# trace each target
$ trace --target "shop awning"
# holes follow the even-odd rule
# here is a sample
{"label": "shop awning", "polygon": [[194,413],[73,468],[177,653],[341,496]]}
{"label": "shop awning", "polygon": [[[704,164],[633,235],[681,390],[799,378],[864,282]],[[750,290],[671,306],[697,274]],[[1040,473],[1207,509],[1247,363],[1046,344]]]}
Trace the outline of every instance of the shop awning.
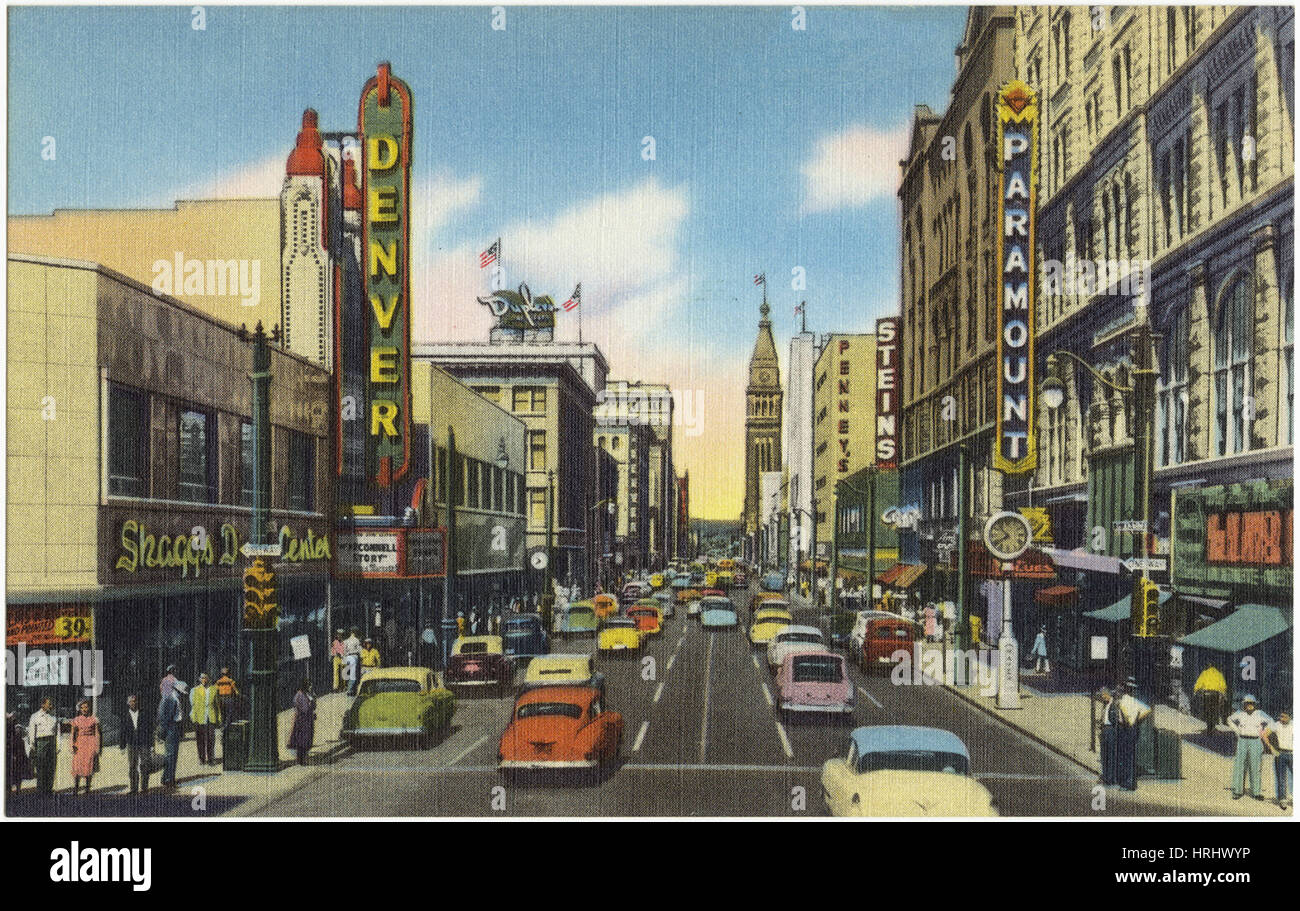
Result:
{"label": "shop awning", "polygon": [[1054,563],[1058,568],[1083,570],[1118,574],[1124,566],[1118,558],[1105,555],[1093,554],[1083,550],[1068,550],[1045,548],[1044,552],[1049,555]]}
{"label": "shop awning", "polygon": [[877,581],[884,586],[902,589],[911,587],[927,569],[927,564],[912,564],[898,563],[877,577]]}
{"label": "shop awning", "polygon": [[1059,606],[1076,603],[1078,596],[1078,587],[1069,585],[1059,585],[1036,589],[1034,599],[1036,603],[1046,606]]}
{"label": "shop awning", "polygon": [[1240,606],[1230,615],[1202,629],[1181,638],[1179,644],[1199,647],[1231,654],[1246,650],[1288,630],[1291,626],[1291,616],[1279,608],[1265,605],[1247,604]]}
{"label": "shop awning", "polygon": [[876,581],[883,585],[890,585],[893,581],[907,566],[907,564],[898,563],[881,573],[876,577]]}
{"label": "shop awning", "polygon": [[[1129,620],[1131,616],[1131,595],[1127,595],[1108,607],[1097,610],[1086,612],[1083,616],[1106,622],[1116,623]],[[1158,605],[1164,605],[1172,596],[1171,592],[1160,591]]]}

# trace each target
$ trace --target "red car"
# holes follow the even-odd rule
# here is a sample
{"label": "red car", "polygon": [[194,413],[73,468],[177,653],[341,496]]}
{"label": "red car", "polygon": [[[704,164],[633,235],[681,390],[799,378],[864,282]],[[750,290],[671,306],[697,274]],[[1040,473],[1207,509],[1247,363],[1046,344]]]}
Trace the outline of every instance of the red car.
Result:
{"label": "red car", "polygon": [[603,693],[596,687],[550,686],[529,690],[518,697],[509,723],[500,740],[498,755],[500,768],[504,770],[567,769],[595,770],[619,757],[624,721],[620,713],[605,710]]}
{"label": "red car", "polygon": [[701,598],[713,596],[726,598],[727,597],[726,593],[720,589],[712,588],[714,589],[706,589],[702,591]]}
{"label": "red car", "polygon": [[915,638],[915,627],[910,621],[900,618],[876,618],[868,620],[858,664],[865,671],[875,668],[890,669],[897,661],[897,653],[901,651],[911,655]]}

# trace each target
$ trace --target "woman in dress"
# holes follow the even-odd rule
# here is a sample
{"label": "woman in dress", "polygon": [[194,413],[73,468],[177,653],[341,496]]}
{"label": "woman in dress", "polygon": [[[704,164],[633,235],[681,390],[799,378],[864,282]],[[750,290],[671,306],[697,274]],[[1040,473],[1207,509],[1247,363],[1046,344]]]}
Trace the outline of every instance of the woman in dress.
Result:
{"label": "woman in dress", "polygon": [[304,677],[294,699],[295,714],[287,746],[296,750],[298,764],[305,765],[314,739],[315,699],[311,691],[311,682]]}
{"label": "woman in dress", "polygon": [[81,780],[85,778],[85,793],[89,793],[97,759],[101,748],[101,731],[99,721],[91,712],[91,703],[87,700],[83,700],[78,707],[79,714],[71,720],[72,773],[74,777],[73,795],[78,794]]}

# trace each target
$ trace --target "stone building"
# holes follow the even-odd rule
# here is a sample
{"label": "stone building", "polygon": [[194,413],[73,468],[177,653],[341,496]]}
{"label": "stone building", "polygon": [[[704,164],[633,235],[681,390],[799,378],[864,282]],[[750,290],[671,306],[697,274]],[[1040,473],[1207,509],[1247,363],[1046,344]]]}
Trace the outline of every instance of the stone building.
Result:
{"label": "stone building", "polygon": [[772,334],[765,286],[757,337],[749,365],[749,376],[746,391],[745,447],[745,495],[742,526],[749,551],[745,556],[749,560],[757,559],[757,544],[762,505],[760,501],[760,475],[781,469],[782,391],[779,365]]}

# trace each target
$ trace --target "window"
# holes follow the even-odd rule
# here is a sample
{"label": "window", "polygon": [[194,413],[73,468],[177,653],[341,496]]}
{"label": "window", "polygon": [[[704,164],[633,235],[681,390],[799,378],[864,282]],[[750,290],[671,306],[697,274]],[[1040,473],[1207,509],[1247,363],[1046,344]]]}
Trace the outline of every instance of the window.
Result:
{"label": "window", "polygon": [[529,512],[528,510],[529,523],[533,525],[544,525],[546,521],[546,488],[530,488],[528,492]]}
{"label": "window", "polygon": [[435,479],[435,498],[437,502],[447,503],[448,475],[448,454],[445,448],[437,446],[435,457],[436,470]]}
{"label": "window", "polygon": [[314,508],[315,465],[315,441],[310,435],[295,431],[288,431],[289,453],[287,496],[287,505],[290,510],[309,512]]}
{"label": "window", "polygon": [[241,421],[241,494],[240,503],[245,506],[252,507],[254,494],[254,460],[253,425],[247,421]]}
{"label": "window", "polygon": [[496,512],[501,512],[503,507],[505,478],[505,472],[500,468],[492,465],[491,470],[492,486],[491,509]]}
{"label": "window", "polygon": [[546,431],[528,431],[529,455],[529,470],[537,471],[546,470],[547,464]]}
{"label": "window", "polygon": [[514,387],[513,393],[512,410],[516,412],[533,413],[545,413],[547,405],[546,399],[547,393],[547,387],[535,386]]}
{"label": "window", "polygon": [[178,498],[185,501],[206,503],[215,502],[216,492],[213,451],[215,440],[215,423],[207,413],[182,409],[178,423],[179,445],[179,485]]}
{"label": "window", "polygon": [[1186,309],[1182,309],[1168,324],[1162,342],[1161,373],[1157,388],[1157,463],[1161,466],[1181,464],[1186,457],[1186,426],[1188,391],[1188,325]]}
{"label": "window", "polygon": [[1214,333],[1214,371],[1216,414],[1215,453],[1222,456],[1250,450],[1251,425],[1254,409],[1253,400],[1251,280],[1241,275],[1222,294],[1215,314]]}
{"label": "window", "polygon": [[500,404],[501,394],[501,386],[474,386],[472,390],[482,397],[494,403]]}
{"label": "window", "polygon": [[108,438],[108,494],[119,496],[143,497],[147,495],[149,462],[148,411],[149,400],[146,393],[110,383],[109,390]]}
{"label": "window", "polygon": [[515,473],[516,513],[522,516],[526,511],[524,478],[521,474]]}

